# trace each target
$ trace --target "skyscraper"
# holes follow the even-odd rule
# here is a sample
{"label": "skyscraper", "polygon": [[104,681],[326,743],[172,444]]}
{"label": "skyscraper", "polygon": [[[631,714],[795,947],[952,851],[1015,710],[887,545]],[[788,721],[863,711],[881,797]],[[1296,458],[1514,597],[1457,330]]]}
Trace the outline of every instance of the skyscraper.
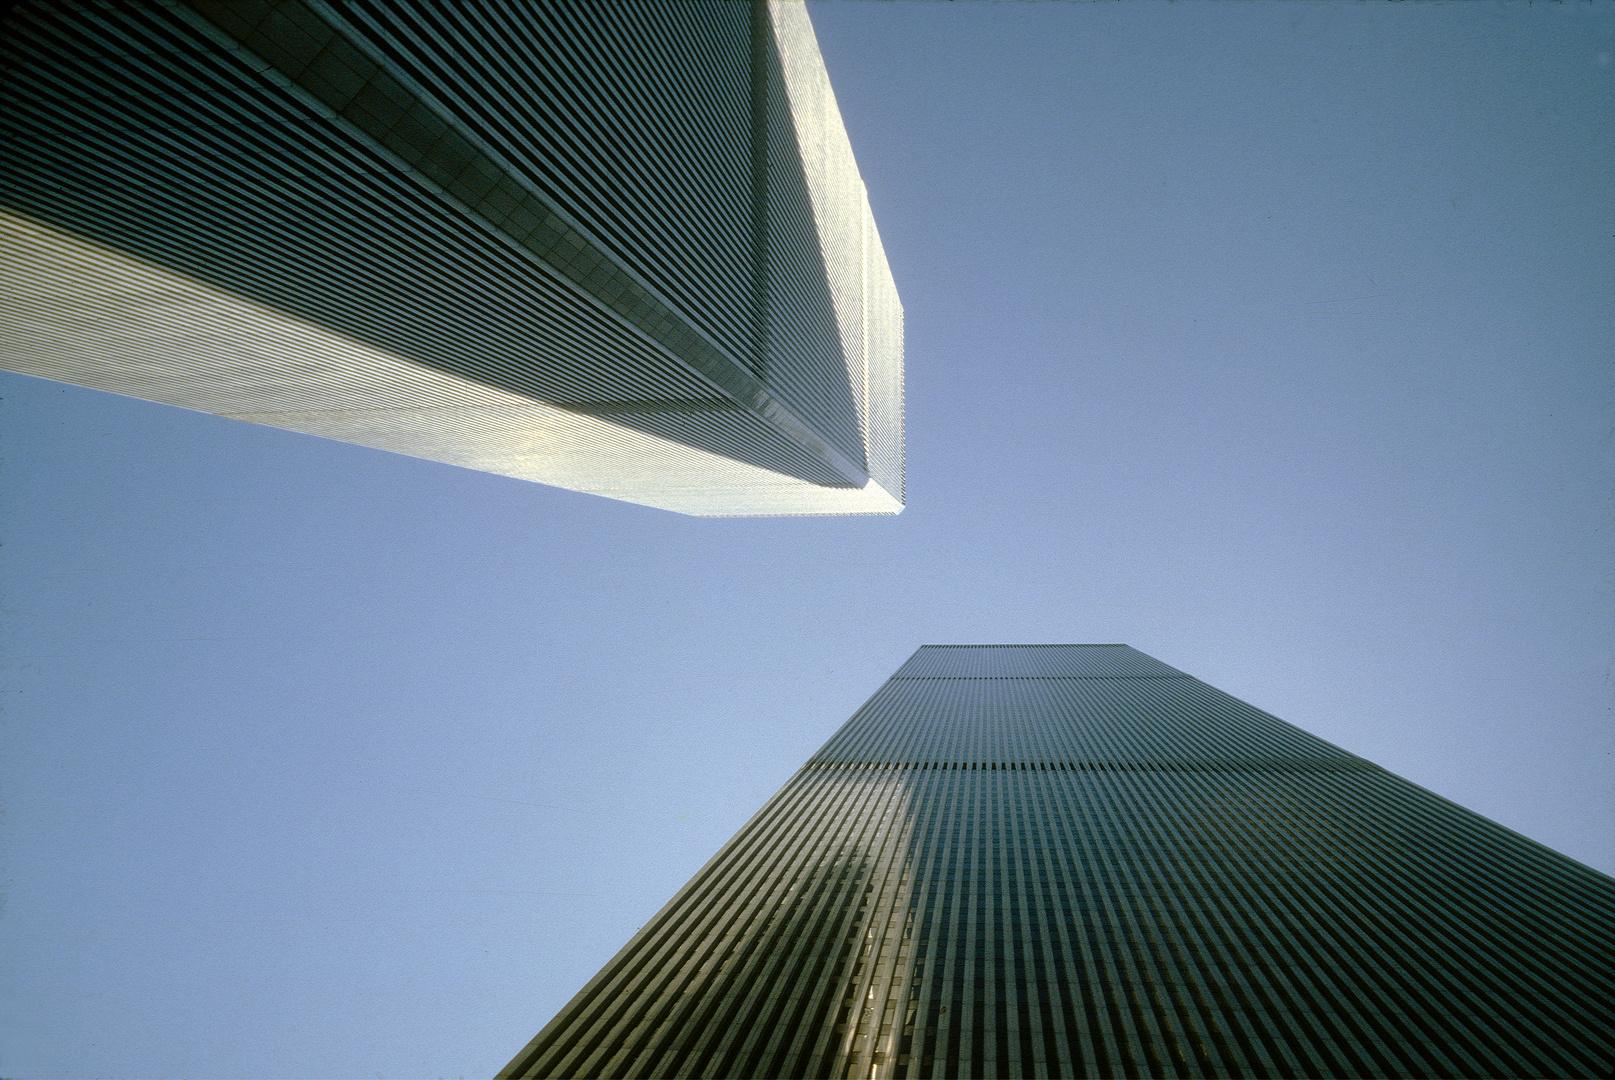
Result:
{"label": "skyscraper", "polygon": [[0,367],[696,515],[899,512],[903,496],[902,311],[804,5],[683,0],[432,3],[428,0],[167,0],[98,6],[23,0],[0,14]]}
{"label": "skyscraper", "polygon": [[633,1077],[1029,1077],[1062,1076],[1475,1077],[1607,1076],[1615,1062],[1615,881],[1123,645],[922,647],[508,1066],[504,1076]]}

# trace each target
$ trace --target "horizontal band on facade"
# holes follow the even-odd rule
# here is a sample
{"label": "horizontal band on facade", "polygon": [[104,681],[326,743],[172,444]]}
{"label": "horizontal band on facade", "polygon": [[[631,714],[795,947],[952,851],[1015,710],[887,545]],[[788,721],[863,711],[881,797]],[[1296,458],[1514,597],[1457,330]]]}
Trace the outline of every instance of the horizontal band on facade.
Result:
{"label": "horizontal band on facade", "polygon": [[893,676],[891,681],[956,681],[1057,680],[1074,681],[1101,679],[1123,679],[1146,680],[1173,679],[1192,679],[1192,677],[1176,673],[1162,673],[1160,674],[1094,674],[1072,675],[996,675],[974,676]]}
{"label": "horizontal band on facade", "polygon": [[870,760],[809,762],[804,772],[859,771],[885,769],[942,770],[1108,772],[1208,772],[1287,773],[1378,772],[1384,771],[1380,766],[1362,759],[1276,760],[1245,760],[1144,762],[1140,761],[1047,761],[993,762],[935,761],[892,761]]}
{"label": "horizontal band on facade", "polygon": [[569,411],[595,415],[628,415],[666,413],[678,413],[704,415],[717,411],[728,412],[740,411],[741,405],[728,398],[711,397],[698,399],[678,399],[631,401],[557,401],[552,404]]}

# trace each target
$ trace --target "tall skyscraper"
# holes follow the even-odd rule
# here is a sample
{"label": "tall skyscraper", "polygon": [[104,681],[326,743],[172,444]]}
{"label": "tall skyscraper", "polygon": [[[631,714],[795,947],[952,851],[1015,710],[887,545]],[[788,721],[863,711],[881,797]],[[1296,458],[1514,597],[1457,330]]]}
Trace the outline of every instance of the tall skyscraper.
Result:
{"label": "tall skyscraper", "polygon": [[572,1077],[1056,1077],[1060,1076],[1441,1077],[1606,1077],[1615,1059],[1615,881],[1123,645],[924,646],[514,1059],[502,1075]]}
{"label": "tall skyscraper", "polygon": [[902,311],[804,4],[723,0],[460,0],[155,0],[105,5],[22,0],[0,13],[0,367],[696,515],[898,513],[903,503]]}

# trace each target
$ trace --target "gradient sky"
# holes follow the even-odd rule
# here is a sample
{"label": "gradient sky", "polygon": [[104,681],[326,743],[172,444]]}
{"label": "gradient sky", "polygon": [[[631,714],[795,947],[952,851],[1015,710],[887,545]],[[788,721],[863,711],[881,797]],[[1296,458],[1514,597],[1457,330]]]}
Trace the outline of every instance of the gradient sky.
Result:
{"label": "gradient sky", "polygon": [[0,1074],[15,1077],[479,1076],[497,1071],[921,642],[1125,642],[1591,866],[1615,871],[1611,674],[1615,619],[1615,4],[821,4],[810,9],[907,314],[908,508],[899,518],[700,520],[20,376],[2,377],[5,910],[0,922]]}

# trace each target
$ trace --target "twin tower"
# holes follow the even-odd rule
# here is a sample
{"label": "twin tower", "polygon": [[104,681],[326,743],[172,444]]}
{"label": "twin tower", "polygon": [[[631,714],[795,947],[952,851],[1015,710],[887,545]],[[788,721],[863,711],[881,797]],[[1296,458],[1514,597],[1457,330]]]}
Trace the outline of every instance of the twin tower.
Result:
{"label": "twin tower", "polygon": [[804,5],[733,0],[484,0],[168,0],[101,5],[28,0],[6,6],[0,105],[7,127],[0,163],[0,368],[695,515],[894,514],[903,503],[903,313]]}
{"label": "twin tower", "polygon": [[921,648],[507,1067],[504,1077],[1606,1077],[1615,1063],[1615,881],[1123,645],[929,646]]}
{"label": "twin tower", "polygon": [[[694,515],[897,513],[904,500],[902,311],[804,5],[733,0],[483,0],[176,0],[98,5],[25,0],[7,7],[0,105],[0,366],[28,373]],[[1120,644],[922,648],[513,1061],[505,1075],[567,1077],[1602,1077],[1615,1070],[1615,882]]]}

